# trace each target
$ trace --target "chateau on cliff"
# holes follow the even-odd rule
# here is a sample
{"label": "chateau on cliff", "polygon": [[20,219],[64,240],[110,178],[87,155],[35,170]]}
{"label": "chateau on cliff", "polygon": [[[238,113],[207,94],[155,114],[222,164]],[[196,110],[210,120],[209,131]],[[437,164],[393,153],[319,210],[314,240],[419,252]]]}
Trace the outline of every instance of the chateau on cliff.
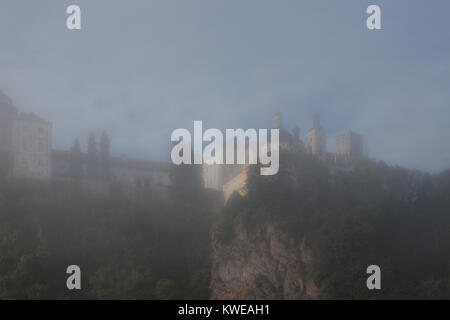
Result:
{"label": "chateau on cliff", "polygon": [[[52,123],[32,113],[22,113],[15,107],[10,99],[0,91],[0,177],[11,177],[55,182],[63,185],[76,181],[80,183],[86,188],[99,193],[108,193],[112,187],[120,188],[131,197],[137,199],[146,199],[152,196],[166,195],[171,182],[170,177],[173,166],[169,163],[133,159],[125,156],[117,157],[110,156],[108,152],[102,155],[97,154],[95,139],[88,147],[96,150],[82,153],[78,143],[78,155],[72,151],[56,150],[52,149]],[[336,153],[327,152],[327,138],[325,129],[321,127],[319,115],[314,115],[312,128],[306,134],[306,144],[300,139],[300,130],[296,125],[290,133],[283,127],[281,112],[274,115],[274,128],[279,130],[280,149],[299,150],[309,153],[329,166],[332,171],[350,169],[353,160],[363,157],[363,140],[361,135],[350,131],[338,135],[336,141]],[[205,188],[217,190],[223,193],[226,202],[235,191],[246,194],[247,169],[248,165],[211,165],[203,164],[203,179]],[[108,169],[102,168],[100,162],[107,163]]]}
{"label": "chateau on cliff", "polygon": [[[298,126],[293,127],[292,132],[288,132],[282,125],[282,117],[281,113],[276,113],[274,117],[274,128],[279,129],[280,149],[293,150],[299,150],[309,153],[324,163],[328,165],[332,172],[351,169],[352,162],[363,157],[363,140],[361,135],[350,131],[338,135],[336,139],[336,153],[327,152],[327,137],[325,129],[321,127],[319,114],[314,115],[313,122],[313,126],[308,132],[306,136],[306,146],[300,137],[300,130]],[[205,187],[223,192],[225,203],[235,191],[242,195],[246,195],[247,169],[249,165],[231,165],[203,164],[203,175]]]}

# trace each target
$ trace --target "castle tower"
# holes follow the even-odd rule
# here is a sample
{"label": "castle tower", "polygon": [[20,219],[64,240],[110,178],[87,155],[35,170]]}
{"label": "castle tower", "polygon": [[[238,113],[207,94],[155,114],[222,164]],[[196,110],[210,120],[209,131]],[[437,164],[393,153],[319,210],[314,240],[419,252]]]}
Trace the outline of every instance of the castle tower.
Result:
{"label": "castle tower", "polygon": [[315,115],[314,113],[313,120],[313,128],[315,129],[319,129],[320,127],[320,116],[316,113]]}
{"label": "castle tower", "polygon": [[301,140],[300,139],[300,128],[297,126],[296,125],[293,129],[292,134],[293,132],[293,138],[297,141]]}
{"label": "castle tower", "polygon": [[338,155],[342,155],[348,158],[358,158],[363,156],[363,139],[361,135],[351,131],[347,131],[337,136],[336,141],[336,152]]}
{"label": "castle tower", "polygon": [[308,132],[307,137],[307,146],[308,150],[312,155],[324,160],[326,160],[326,134],[324,129],[320,125],[320,118],[318,114],[315,114],[313,120],[313,128]]}
{"label": "castle tower", "polygon": [[282,114],[279,112],[277,112],[274,117],[274,129],[281,129],[282,127]]}

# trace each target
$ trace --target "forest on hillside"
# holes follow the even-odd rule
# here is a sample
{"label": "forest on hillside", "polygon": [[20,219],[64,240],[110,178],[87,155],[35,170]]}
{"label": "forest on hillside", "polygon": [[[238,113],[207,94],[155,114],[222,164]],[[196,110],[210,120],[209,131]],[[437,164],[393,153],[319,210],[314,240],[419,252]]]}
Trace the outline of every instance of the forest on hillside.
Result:
{"label": "forest on hillside", "polygon": [[[280,156],[280,173],[273,177],[263,177],[258,174],[258,168],[253,168],[248,180],[248,193],[244,198],[236,194],[225,209],[218,226],[218,239],[226,244],[233,238],[234,226],[239,220],[249,231],[259,224],[272,223],[299,241],[304,241],[312,249],[314,257],[310,272],[319,288],[321,298],[330,299],[450,299],[450,170],[434,175],[392,166],[366,159],[354,163],[352,170],[344,170],[331,174],[329,168],[309,155],[302,152],[295,153],[284,151]],[[374,264],[380,266],[382,273],[382,290],[366,290],[366,267]]]}
{"label": "forest on hillside", "polygon": [[[0,181],[0,299],[208,299],[211,267],[211,229],[216,224],[217,238],[223,242],[231,241],[236,220],[243,221],[249,230],[259,224],[270,222],[299,241],[305,241],[314,253],[314,264],[310,271],[320,290],[320,298],[345,299],[389,299],[450,298],[450,170],[433,175],[366,160],[355,163],[353,169],[331,174],[328,168],[306,153],[282,152],[279,175],[260,177],[258,167],[250,168],[247,196],[234,195],[220,214],[216,212],[217,194],[207,192],[202,188],[200,170],[181,166],[175,170],[168,200],[155,200],[139,203],[131,202],[117,192],[106,196],[92,195],[75,184],[62,188],[51,184]],[[369,291],[366,287],[366,267],[373,264],[380,265],[382,272],[382,291]],[[82,272],[82,290],[69,291],[66,287],[66,267],[73,264],[80,265]]]}
{"label": "forest on hillside", "polygon": [[[179,168],[174,175],[177,187],[172,188],[170,200],[155,200],[144,203],[134,203],[117,193],[106,196],[93,195],[75,185],[63,188],[50,184],[23,182],[3,182],[0,186],[0,299],[209,299],[209,233],[212,217],[209,201],[214,201],[214,195],[209,197],[203,192],[196,170]],[[70,265],[80,265],[82,276],[82,290],[69,291],[66,286],[66,268]]]}

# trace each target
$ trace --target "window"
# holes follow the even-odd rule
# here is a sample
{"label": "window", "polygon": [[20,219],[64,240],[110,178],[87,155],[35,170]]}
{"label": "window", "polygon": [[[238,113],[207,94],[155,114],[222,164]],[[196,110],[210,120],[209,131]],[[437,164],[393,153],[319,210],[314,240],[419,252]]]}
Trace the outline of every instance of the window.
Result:
{"label": "window", "polygon": [[24,157],[20,162],[22,167],[27,168],[28,167],[28,163],[26,159]]}
{"label": "window", "polygon": [[44,129],[46,128],[40,127],[39,126],[38,131],[40,136],[43,137],[46,135],[47,131]]}
{"label": "window", "polygon": [[32,148],[32,146],[31,142],[27,140],[23,140],[22,146],[23,144],[23,150],[27,152],[30,152]]}

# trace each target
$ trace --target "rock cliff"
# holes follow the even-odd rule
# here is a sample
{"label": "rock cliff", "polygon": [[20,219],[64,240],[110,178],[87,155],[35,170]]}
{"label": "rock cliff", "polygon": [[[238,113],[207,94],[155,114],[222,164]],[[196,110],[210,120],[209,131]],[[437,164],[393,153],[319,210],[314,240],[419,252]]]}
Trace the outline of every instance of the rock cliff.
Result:
{"label": "rock cliff", "polygon": [[318,290],[308,272],[310,268],[312,256],[310,251],[304,243],[300,244],[270,224],[265,224],[255,227],[250,232],[240,222],[234,226],[234,235],[232,240],[225,244],[220,243],[213,235],[213,255],[211,281],[211,299],[223,300],[228,299],[313,299],[318,297]]}

